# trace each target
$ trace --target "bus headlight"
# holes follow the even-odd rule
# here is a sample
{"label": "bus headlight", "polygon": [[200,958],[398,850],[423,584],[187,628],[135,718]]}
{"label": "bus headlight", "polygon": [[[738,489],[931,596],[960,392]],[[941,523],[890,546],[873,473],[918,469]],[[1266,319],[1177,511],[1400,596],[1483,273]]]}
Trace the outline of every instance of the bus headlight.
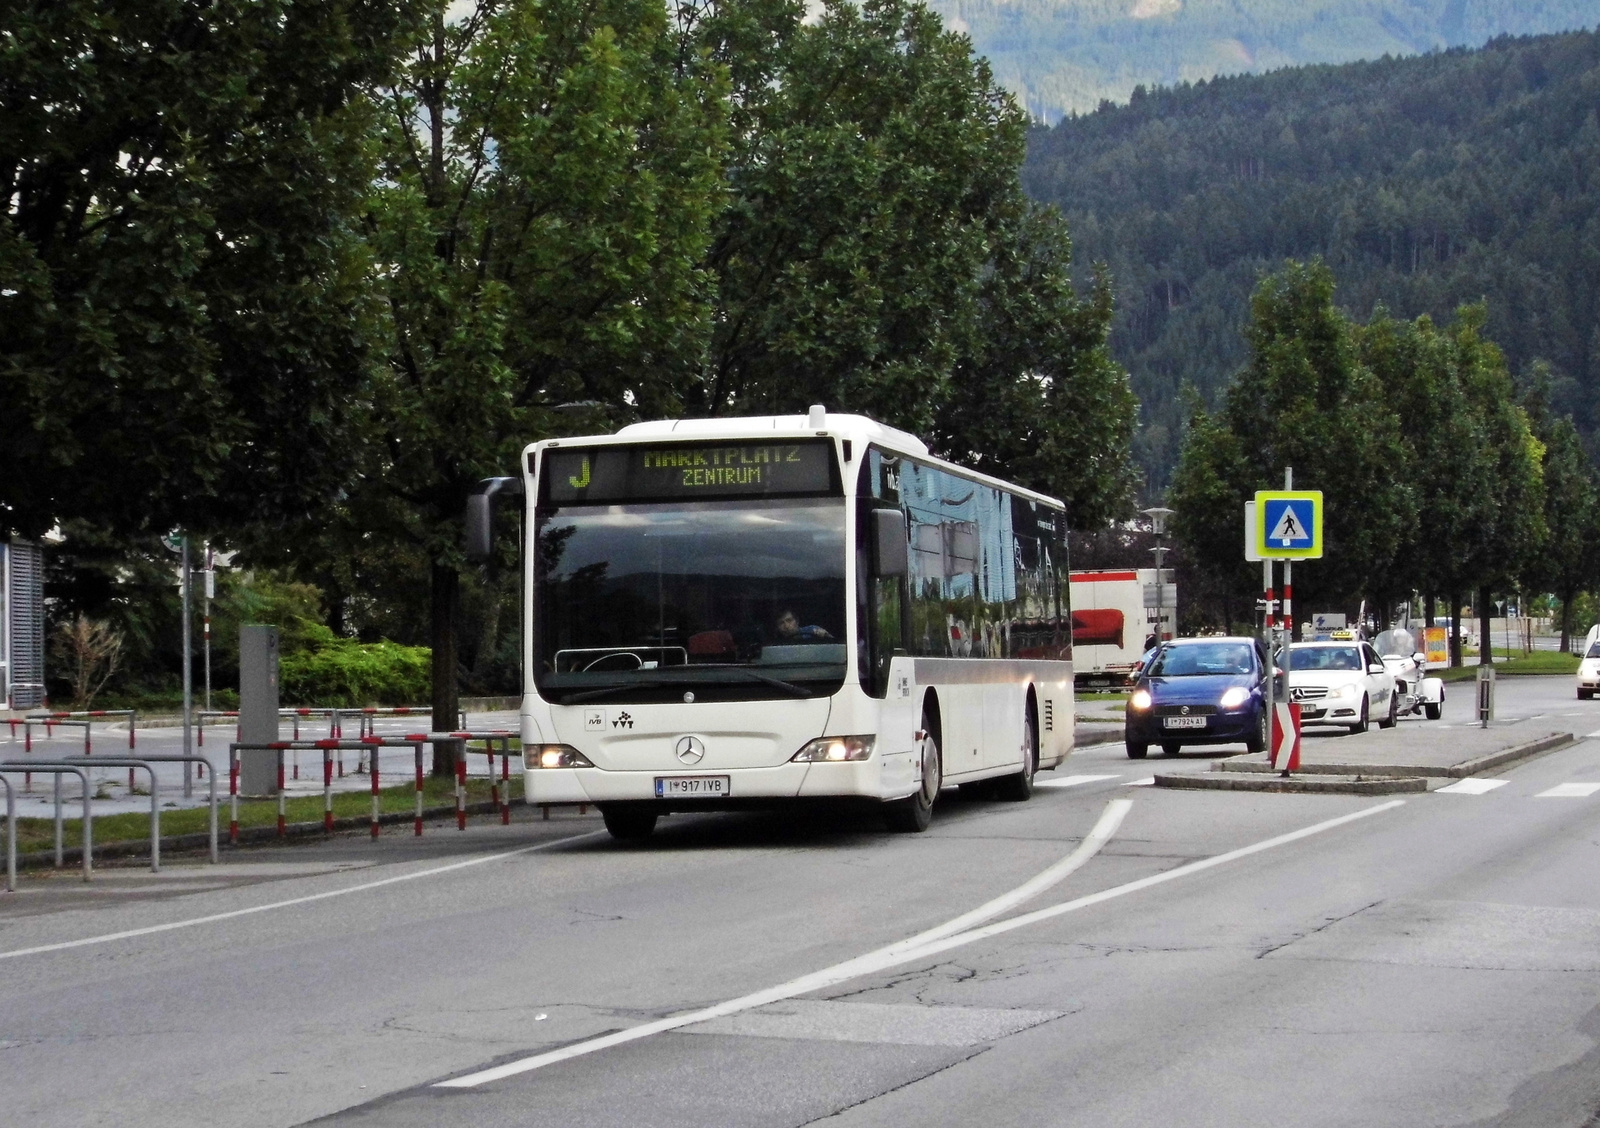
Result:
{"label": "bus headlight", "polygon": [[827,762],[862,761],[870,758],[874,745],[874,737],[869,735],[854,735],[820,738],[808,742],[792,758],[792,762]]}
{"label": "bus headlight", "polygon": [[525,766],[529,769],[542,768],[570,768],[593,767],[592,762],[576,749],[566,744],[531,744],[524,747]]}

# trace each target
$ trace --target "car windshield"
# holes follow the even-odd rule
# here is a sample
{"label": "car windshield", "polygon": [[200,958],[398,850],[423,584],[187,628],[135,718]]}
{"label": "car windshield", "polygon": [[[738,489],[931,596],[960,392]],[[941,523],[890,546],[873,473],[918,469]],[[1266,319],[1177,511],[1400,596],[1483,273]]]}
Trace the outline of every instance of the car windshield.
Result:
{"label": "car windshield", "polygon": [[1585,656],[1587,658],[1600,658],[1600,641],[1591,645]]}
{"label": "car windshield", "polygon": [[687,692],[702,700],[823,695],[837,691],[845,674],[845,511],[842,497],[568,506],[540,516],[536,538],[535,680],[541,695],[552,702],[684,700]]}
{"label": "car windshield", "polygon": [[1251,644],[1244,642],[1217,642],[1168,646],[1162,649],[1153,660],[1148,671],[1151,676],[1179,677],[1190,676],[1240,675],[1252,673],[1256,668]]}
{"label": "car windshield", "polygon": [[1290,670],[1357,671],[1363,669],[1359,648],[1352,646],[1291,647],[1290,658]]}
{"label": "car windshield", "polygon": [[1409,631],[1397,628],[1381,632],[1374,641],[1374,648],[1380,656],[1396,656],[1409,658],[1419,650],[1415,640]]}

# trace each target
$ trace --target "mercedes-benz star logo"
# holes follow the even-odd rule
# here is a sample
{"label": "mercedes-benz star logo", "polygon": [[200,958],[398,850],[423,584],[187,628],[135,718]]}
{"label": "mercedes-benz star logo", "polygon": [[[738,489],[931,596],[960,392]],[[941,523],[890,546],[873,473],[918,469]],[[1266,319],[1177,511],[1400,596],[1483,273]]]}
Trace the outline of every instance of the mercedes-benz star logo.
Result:
{"label": "mercedes-benz star logo", "polygon": [[687,765],[694,765],[699,763],[705,755],[705,745],[699,738],[692,736],[686,736],[679,739],[675,747],[676,758],[681,762]]}

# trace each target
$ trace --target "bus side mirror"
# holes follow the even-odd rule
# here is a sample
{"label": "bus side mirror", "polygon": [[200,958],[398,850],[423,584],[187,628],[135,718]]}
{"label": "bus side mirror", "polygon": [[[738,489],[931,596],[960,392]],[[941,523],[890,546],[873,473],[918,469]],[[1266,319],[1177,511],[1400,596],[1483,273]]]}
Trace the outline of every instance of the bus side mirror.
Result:
{"label": "bus side mirror", "polygon": [[497,495],[520,496],[524,492],[521,478],[497,477],[483,480],[472,494],[468,496],[465,517],[464,553],[469,561],[480,562],[488,560],[492,556],[493,542],[493,507]]}
{"label": "bus side mirror", "polygon": [[907,575],[909,569],[907,536],[905,516],[900,510],[879,508],[871,511],[872,544],[874,575],[884,578],[895,578]]}

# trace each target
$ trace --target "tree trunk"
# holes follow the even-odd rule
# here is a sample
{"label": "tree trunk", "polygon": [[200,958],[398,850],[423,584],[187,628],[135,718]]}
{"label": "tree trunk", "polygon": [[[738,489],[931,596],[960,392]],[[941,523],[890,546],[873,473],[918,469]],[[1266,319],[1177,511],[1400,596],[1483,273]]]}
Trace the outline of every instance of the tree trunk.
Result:
{"label": "tree trunk", "polygon": [[1480,665],[1493,665],[1491,621],[1492,612],[1491,593],[1489,587],[1480,587],[1478,595],[1480,630]]}
{"label": "tree trunk", "polygon": [[1562,653],[1571,653],[1571,631],[1572,619],[1571,604],[1576,595],[1576,592],[1564,592],[1561,597],[1560,649]]}
{"label": "tree trunk", "polygon": [[[459,701],[457,679],[457,632],[460,586],[459,573],[435,561],[431,566],[431,615],[432,731],[449,732],[457,728]],[[455,745],[437,743],[433,748],[432,775],[447,776],[455,772]]]}
{"label": "tree trunk", "polygon": [[1462,598],[1458,592],[1449,595],[1450,629],[1449,649],[1450,653],[1450,667],[1454,668],[1464,666],[1461,637],[1461,612]]}
{"label": "tree trunk", "polygon": [[1435,596],[1431,594],[1424,595],[1424,612],[1426,627],[1432,627],[1435,625]]}

